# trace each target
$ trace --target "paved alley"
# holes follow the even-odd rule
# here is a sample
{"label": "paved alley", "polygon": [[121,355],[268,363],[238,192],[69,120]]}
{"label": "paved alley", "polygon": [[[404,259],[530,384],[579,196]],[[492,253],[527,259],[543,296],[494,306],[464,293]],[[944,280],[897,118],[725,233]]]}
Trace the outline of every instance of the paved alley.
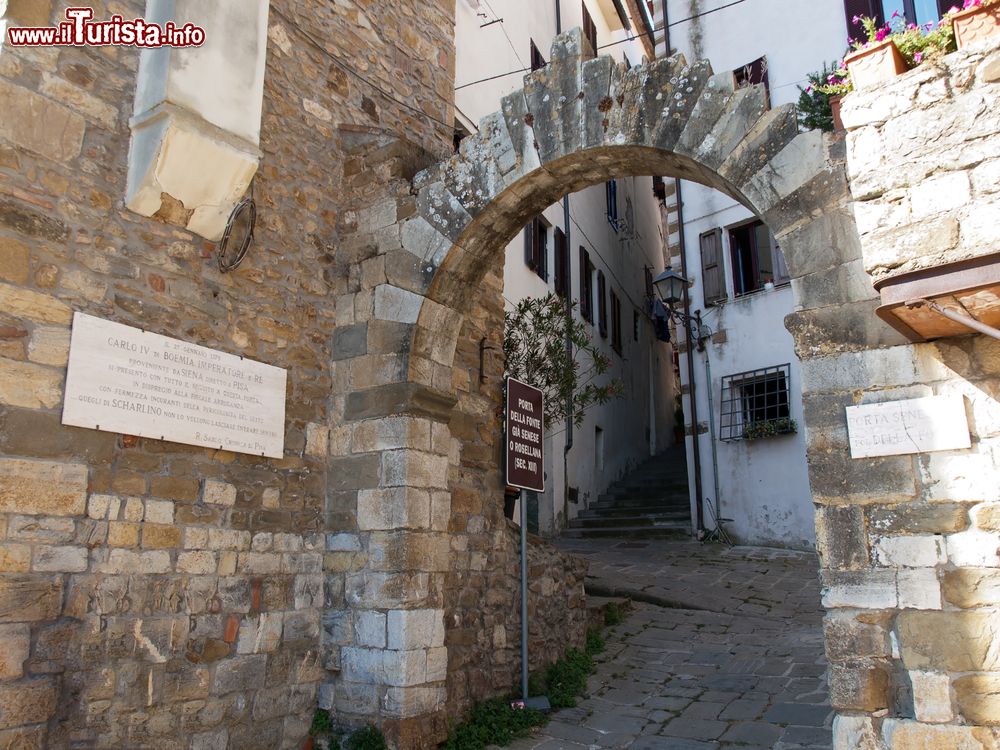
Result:
{"label": "paved alley", "polygon": [[830,748],[832,715],[826,685],[817,564],[815,555],[758,548],[705,546],[690,542],[606,540],[561,540],[560,548],[591,560],[591,574],[587,585],[599,594],[628,595],[636,602],[625,622],[606,632],[607,647],[589,684],[590,695],[575,708],[556,712],[537,735],[514,743],[516,749],[609,748],[692,750]]}

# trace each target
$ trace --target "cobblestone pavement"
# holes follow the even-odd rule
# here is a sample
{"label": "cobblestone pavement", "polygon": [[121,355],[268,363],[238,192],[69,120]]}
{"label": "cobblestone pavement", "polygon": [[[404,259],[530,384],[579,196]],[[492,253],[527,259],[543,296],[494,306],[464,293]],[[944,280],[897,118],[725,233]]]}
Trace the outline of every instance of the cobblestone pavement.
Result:
{"label": "cobblestone pavement", "polygon": [[[817,563],[815,555],[747,547],[726,548],[683,541],[561,540],[559,547],[591,560],[589,586],[601,593],[633,594],[638,601],[624,623],[606,632],[607,647],[589,684],[589,695],[574,708],[557,712],[539,733],[512,745],[516,750],[570,748],[630,748],[634,750],[779,750],[831,748],[831,716],[826,685]],[[648,602],[672,603],[671,608]]]}

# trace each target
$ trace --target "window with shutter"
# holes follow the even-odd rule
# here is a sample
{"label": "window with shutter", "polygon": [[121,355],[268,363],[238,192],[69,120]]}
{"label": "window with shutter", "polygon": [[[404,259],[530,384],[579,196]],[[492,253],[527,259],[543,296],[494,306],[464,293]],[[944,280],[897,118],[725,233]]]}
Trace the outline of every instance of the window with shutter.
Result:
{"label": "window with shutter", "polygon": [[606,280],[603,271],[597,271],[597,303],[598,325],[600,336],[607,338]]}
{"label": "window with shutter", "polygon": [[554,284],[556,293],[566,299],[570,298],[570,256],[569,249],[565,234],[560,228],[555,228],[554,233]]}
{"label": "window with shutter", "polygon": [[764,86],[767,104],[770,109],[768,67],[768,63],[766,55],[765,55],[739,68],[734,71],[735,82],[737,88],[744,88],[759,84]]}
{"label": "window with shutter", "polygon": [[615,180],[606,181],[606,193],[607,215],[608,222],[616,233],[619,231],[618,202],[617,201],[617,184]]}
{"label": "window with shutter", "polygon": [[531,71],[534,71],[544,67],[547,63],[539,50],[533,40],[529,40],[530,44],[530,59]]}
{"label": "window with shutter", "polygon": [[767,227],[759,220],[729,229],[729,238],[735,295],[739,296],[762,289],[769,283],[776,285],[787,284],[789,280],[783,256]]}
{"label": "window with shutter", "polygon": [[611,344],[613,349],[620,355],[622,354],[621,320],[621,305],[619,297],[611,290],[610,295],[611,319]]}
{"label": "window with shutter", "polygon": [[594,23],[585,3],[581,3],[582,11],[582,29],[584,37],[588,39],[595,54],[598,50],[596,25]]}
{"label": "window with shutter", "polygon": [[941,18],[953,7],[962,7],[958,0],[845,0],[845,17],[849,40],[864,40],[863,28],[852,20],[857,17],[873,17],[877,26],[881,26],[895,14],[904,18],[906,23],[914,23],[920,25],[937,22]]}
{"label": "window with shutter", "polygon": [[705,306],[710,306],[727,298],[721,248],[721,242],[722,232],[720,228],[700,235],[700,245],[702,264],[702,282]]}
{"label": "window with shutter", "polygon": [[663,177],[657,176],[652,176],[653,188],[653,192],[656,198],[661,201],[665,201],[666,197],[666,189]]}
{"label": "window with shutter", "polygon": [[548,223],[540,217],[536,217],[525,227],[524,242],[524,255],[526,265],[540,277],[544,280],[548,281],[548,254],[547,243]]}
{"label": "window with shutter", "polygon": [[884,21],[881,0],[845,0],[845,14],[848,39],[853,40],[864,40],[864,32],[860,24],[856,24],[853,19],[857,17],[872,17],[876,19],[877,25],[882,25]]}
{"label": "window with shutter", "polygon": [[579,305],[580,313],[583,319],[592,324],[593,322],[593,286],[592,277],[594,268],[589,259],[589,254],[582,245],[579,249],[580,261],[580,272]]}

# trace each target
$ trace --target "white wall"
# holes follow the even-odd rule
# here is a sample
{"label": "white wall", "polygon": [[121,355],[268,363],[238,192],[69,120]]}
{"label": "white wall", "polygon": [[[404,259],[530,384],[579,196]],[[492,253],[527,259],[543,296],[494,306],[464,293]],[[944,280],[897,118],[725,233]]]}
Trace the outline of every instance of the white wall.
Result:
{"label": "white wall", "polygon": [[[591,409],[582,426],[573,430],[573,447],[569,454],[569,484],[579,489],[579,503],[571,504],[564,500],[563,458],[566,435],[564,423],[553,427],[546,439],[547,492],[540,502],[539,523],[543,533],[554,533],[627,470],[672,443],[673,384],[670,346],[655,340],[651,323],[646,314],[644,265],[657,273],[664,263],[658,227],[659,213],[649,177],[618,179],[619,217],[625,218],[627,198],[633,203],[636,233],[615,232],[607,219],[605,186],[599,185],[570,196],[571,221],[569,225],[572,297],[579,297],[579,246],[587,248],[593,265],[605,273],[608,292],[615,291],[622,303],[622,356],[610,348],[610,293],[608,297],[608,339],[602,339],[598,333],[596,308],[591,329],[595,341],[612,360],[611,376],[621,378],[625,385],[625,398]],[[456,0],[456,107],[472,123],[500,108],[501,97],[523,86],[523,72],[463,87],[467,83],[530,65],[529,42],[531,38],[547,60],[551,41],[556,31],[555,0]],[[504,292],[509,308],[525,297],[541,296],[554,288],[554,244],[550,230],[548,284],[524,264],[523,237],[519,234],[508,247],[504,271]],[[599,46],[625,38],[623,31],[611,32],[596,0],[586,0],[597,29]],[[625,53],[634,65],[642,61],[642,46],[636,40],[601,51],[620,63]],[[579,0],[562,0],[562,29],[581,26],[582,11]],[[552,227],[564,228],[562,203],[549,207],[543,214]],[[595,427],[603,429],[605,450],[600,468],[595,449]],[[633,309],[640,312],[640,341],[633,341]],[[500,16],[504,22],[481,27]]]}
{"label": "white wall", "polygon": [[[725,376],[790,362],[790,415],[800,425],[798,434],[753,441],[714,441],[718,466],[718,492],[713,467],[713,443],[710,431],[700,435],[702,495],[720,503],[722,517],[734,519],[725,527],[742,542],[808,548],[815,544],[813,512],[807,474],[801,400],[801,378],[791,336],[784,327],[784,317],[793,310],[792,292],[788,285],[735,298],[728,229],[753,218],[751,212],[720,193],[695,183],[682,183],[685,240],[688,256],[688,275],[695,281],[691,291],[692,312],[699,309],[713,332],[725,332],[725,343],[707,342],[705,353],[694,351],[698,420],[705,425],[710,418],[717,434],[720,429],[721,382]],[[790,3],[777,0],[749,0],[687,22],[682,19],[727,5],[721,0],[667,0],[668,22],[683,21],[670,29],[670,45],[689,59],[708,58],[716,72],[737,69],[766,54],[772,106],[796,102],[809,74],[838,59],[845,52],[847,31],[842,0],[817,0]],[[723,254],[729,301],[706,308],[701,281],[700,234],[723,227]],[[693,518],[695,508],[693,446],[690,436],[687,441]],[[705,358],[712,374],[711,392],[714,410],[710,413]],[[690,423],[689,395],[684,397],[685,416]],[[682,382],[687,386],[687,368],[681,363]],[[706,527],[714,526],[706,506]]]}

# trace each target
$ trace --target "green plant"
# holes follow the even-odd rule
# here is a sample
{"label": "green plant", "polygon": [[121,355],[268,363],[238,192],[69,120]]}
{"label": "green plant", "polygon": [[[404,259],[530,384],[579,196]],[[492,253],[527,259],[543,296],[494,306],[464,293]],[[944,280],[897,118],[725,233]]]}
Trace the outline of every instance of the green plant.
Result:
{"label": "green plant", "polygon": [[837,66],[833,63],[829,68],[825,62],[822,71],[811,73],[807,76],[809,83],[804,90],[799,86],[800,95],[797,103],[798,119],[800,126],[808,130],[818,129],[829,132],[834,129],[833,115],[830,103],[830,98],[842,92],[833,93],[830,88],[838,70]]}
{"label": "green plant", "polygon": [[[571,315],[576,303],[568,303],[552,292],[543,297],[522,299],[513,310],[505,312],[503,348],[507,372],[510,376],[541,389],[545,400],[545,426],[549,427],[571,413],[577,426],[581,424],[589,406],[605,403],[622,395],[623,389],[622,381],[613,377],[600,386],[596,382],[610,369],[610,359],[596,348],[583,322]],[[567,351],[567,341],[572,343],[571,351]]]}
{"label": "green plant", "polygon": [[747,440],[752,440],[772,437],[783,434],[797,433],[797,425],[796,420],[786,417],[772,419],[755,421],[748,424],[744,427],[743,434],[743,438]]}
{"label": "green plant", "polygon": [[585,648],[587,655],[594,656],[604,651],[605,645],[604,640],[599,631],[595,629],[588,629]]}
{"label": "green plant", "polygon": [[575,649],[570,649],[561,659],[549,666],[545,673],[545,693],[554,709],[572,707],[576,706],[576,697],[585,693],[587,678],[593,670],[594,666],[592,657],[588,654]]}
{"label": "green plant", "polygon": [[323,709],[317,709],[314,713],[313,719],[309,731],[309,736],[321,736],[329,734],[335,730],[329,712]]}
{"label": "green plant", "polygon": [[384,737],[381,731],[371,724],[352,733],[348,738],[344,746],[348,750],[387,750],[387,745]]}
{"label": "green plant", "polygon": [[614,626],[620,624],[625,618],[624,610],[617,602],[611,601],[606,604],[604,608],[604,622],[605,626]]}
{"label": "green plant", "polygon": [[453,727],[446,742],[440,746],[442,750],[481,750],[488,745],[507,745],[515,738],[525,735],[532,727],[544,724],[545,718],[540,712],[530,709],[515,709],[510,706],[510,698],[498,698],[480,703],[473,707],[466,722]]}
{"label": "green plant", "polygon": [[[545,723],[546,719],[540,712],[530,709],[515,709],[511,707],[512,696],[480,702],[473,707],[466,721],[452,727],[447,741],[440,746],[440,750],[481,750],[488,745],[504,746],[516,738],[527,734],[531,728]],[[557,662],[529,677],[529,696],[546,695],[554,709],[574,706],[576,696],[585,693],[587,677],[594,671],[593,656],[604,650],[605,645],[599,631],[592,629],[587,631],[585,651],[570,649]],[[514,690],[519,694],[519,687]]]}

